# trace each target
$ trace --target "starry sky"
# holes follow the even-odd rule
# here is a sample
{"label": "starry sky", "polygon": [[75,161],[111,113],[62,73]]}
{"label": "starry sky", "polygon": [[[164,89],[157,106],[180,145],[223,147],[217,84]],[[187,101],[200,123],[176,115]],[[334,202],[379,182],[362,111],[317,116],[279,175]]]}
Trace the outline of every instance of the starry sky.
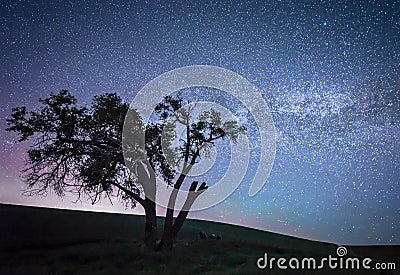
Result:
{"label": "starry sky", "polygon": [[[112,205],[106,200],[95,207],[84,201],[73,204],[74,197],[57,198],[52,193],[45,197],[28,197],[20,195],[23,185],[18,171],[23,167],[27,144],[16,144],[15,134],[5,132],[7,118],[13,107],[25,105],[33,109],[38,107],[37,99],[67,88],[84,104],[89,104],[93,96],[107,92],[116,92],[129,103],[146,83],[163,73],[176,68],[193,65],[211,65],[229,69],[243,76],[258,88],[271,111],[276,128],[277,148],[275,163],[264,188],[254,197],[247,197],[257,159],[257,133],[253,135],[250,166],[239,189],[223,202],[212,208],[191,213],[189,217],[233,223],[305,238],[344,244],[400,244],[400,109],[400,1],[119,1],[72,1],[2,1],[0,5],[0,24],[1,28],[0,51],[1,64],[0,69],[0,202],[87,210],[141,213],[140,209],[126,211],[122,204]],[[252,128],[252,117],[242,114],[250,131],[258,131]],[[237,116],[245,109],[236,107]],[[226,106],[233,101],[227,97]]]}

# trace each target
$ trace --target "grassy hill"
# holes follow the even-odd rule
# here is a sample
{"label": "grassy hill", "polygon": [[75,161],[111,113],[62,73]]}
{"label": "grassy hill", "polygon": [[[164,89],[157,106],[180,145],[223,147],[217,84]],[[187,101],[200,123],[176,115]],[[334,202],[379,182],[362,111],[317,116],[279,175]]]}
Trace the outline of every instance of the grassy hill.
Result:
{"label": "grassy hill", "polygon": [[[195,220],[187,220],[183,228],[176,246],[171,253],[156,253],[144,255],[139,247],[143,232],[144,216],[51,209],[0,204],[0,218],[2,222],[0,233],[0,274],[172,274],[296,274],[294,270],[284,272],[276,267],[272,270],[261,270],[257,268],[256,261],[267,252],[269,257],[280,257],[291,258],[314,257],[318,259],[329,255],[336,256],[337,245],[313,241],[237,226],[219,223]],[[348,251],[354,255],[371,257],[375,261],[396,262],[399,270],[399,246],[348,247]],[[200,231],[221,234],[223,240],[201,240],[198,236]],[[331,270],[326,268],[321,271],[330,274],[365,274],[365,271],[357,272],[353,270]],[[318,274],[320,270],[303,270],[300,274]],[[373,270],[372,274],[381,274]],[[162,218],[159,222],[162,228]]]}

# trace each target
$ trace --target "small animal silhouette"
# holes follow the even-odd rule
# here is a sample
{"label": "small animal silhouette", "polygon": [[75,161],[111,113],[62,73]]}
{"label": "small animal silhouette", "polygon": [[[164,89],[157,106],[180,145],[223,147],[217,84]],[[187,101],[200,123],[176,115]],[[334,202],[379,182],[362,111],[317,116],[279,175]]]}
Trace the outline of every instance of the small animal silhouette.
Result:
{"label": "small animal silhouette", "polygon": [[200,231],[199,234],[200,239],[210,239],[215,240],[213,239],[220,240],[222,239],[222,237],[220,234],[216,234],[212,233],[208,235],[207,234],[206,232],[202,231]]}

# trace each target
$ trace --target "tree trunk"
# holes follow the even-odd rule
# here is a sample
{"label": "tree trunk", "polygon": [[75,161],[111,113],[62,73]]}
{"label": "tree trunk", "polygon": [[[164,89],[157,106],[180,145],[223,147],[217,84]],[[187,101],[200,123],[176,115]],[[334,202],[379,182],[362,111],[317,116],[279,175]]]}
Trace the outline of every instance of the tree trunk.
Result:
{"label": "tree trunk", "polygon": [[156,249],[157,233],[157,225],[156,206],[155,202],[156,198],[156,177],[151,167],[151,166],[147,159],[145,162],[140,163],[140,165],[137,165],[137,175],[140,181],[144,183],[142,185],[145,195],[142,205],[145,211],[145,231],[143,245],[143,250],[146,252],[154,251]]}
{"label": "tree trunk", "polygon": [[145,207],[145,230],[143,246],[143,250],[146,252],[154,251],[156,249],[157,233],[157,223],[156,210],[155,203],[151,200],[146,198],[144,203]]}
{"label": "tree trunk", "polygon": [[[194,156],[192,158],[190,163],[189,164],[185,164],[179,177],[170,195],[167,208],[164,225],[164,232],[167,232],[172,227],[173,221],[174,208],[179,190],[181,187],[185,178],[192,168],[195,163],[196,158],[199,153],[199,149]],[[187,161],[186,158],[185,161]]]}
{"label": "tree trunk", "polygon": [[175,204],[178,193],[179,190],[186,176],[185,172],[187,172],[184,167],[184,169],[178,179],[174,186],[171,194],[169,198],[164,224],[164,232],[166,232],[172,227],[173,221],[173,217]]}
{"label": "tree trunk", "polygon": [[166,248],[171,250],[180,230],[181,230],[183,224],[186,219],[190,209],[197,197],[208,188],[204,181],[197,191],[196,190],[198,183],[197,181],[193,181],[191,185],[189,191],[190,191],[185,202],[183,207],[179,213],[172,226],[168,229],[164,228],[164,232],[161,241],[157,250],[162,250]]}

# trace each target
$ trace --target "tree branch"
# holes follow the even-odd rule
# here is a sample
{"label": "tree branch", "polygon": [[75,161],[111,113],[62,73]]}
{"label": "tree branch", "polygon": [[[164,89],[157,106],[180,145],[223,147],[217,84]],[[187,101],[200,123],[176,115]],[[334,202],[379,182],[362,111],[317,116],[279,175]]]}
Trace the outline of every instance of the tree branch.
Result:
{"label": "tree branch", "polygon": [[125,192],[126,194],[130,196],[134,199],[140,204],[144,207],[145,207],[144,199],[142,198],[137,194],[128,189],[121,185],[116,182],[112,182],[111,184],[115,186]]}

